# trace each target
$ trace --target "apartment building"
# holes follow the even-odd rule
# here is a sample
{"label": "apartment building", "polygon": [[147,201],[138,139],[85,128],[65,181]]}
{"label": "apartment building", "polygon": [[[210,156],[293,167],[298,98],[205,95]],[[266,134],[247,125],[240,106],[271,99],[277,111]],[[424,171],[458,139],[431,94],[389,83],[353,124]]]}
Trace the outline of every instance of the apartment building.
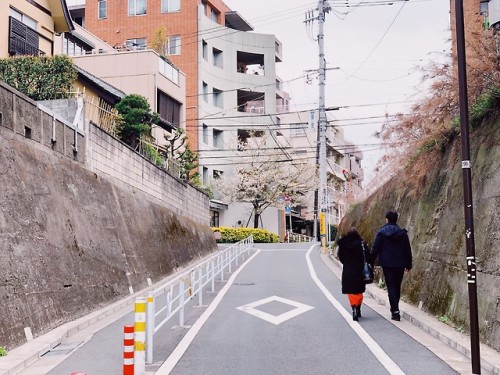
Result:
{"label": "apartment building", "polygon": [[[102,0],[85,3],[84,16],[79,19],[86,29],[117,49],[141,49],[151,46],[159,29],[165,27],[167,36],[164,51],[168,58],[186,74],[185,127],[191,149],[198,152],[199,171],[205,185],[210,185],[212,180],[226,173],[230,173],[236,157],[235,150],[239,141],[244,140],[255,130],[268,131],[276,125],[276,103],[281,100],[281,92],[276,80],[275,63],[281,61],[281,43],[272,35],[254,33],[252,26],[236,12],[231,10],[221,1],[192,0],[188,1],[172,0],[138,0],[132,1]],[[229,207],[226,202],[215,200],[212,204],[214,220],[223,225],[229,225],[239,217],[240,208]],[[247,104],[253,101],[262,101],[262,108],[258,113]],[[72,11],[82,13],[75,6]]]}
{"label": "apartment building", "polygon": [[65,0],[2,0],[0,3],[0,57],[4,58],[11,56],[28,55],[39,56],[41,55],[54,56],[54,41],[57,34],[70,31],[74,29],[73,23],[67,6]]}

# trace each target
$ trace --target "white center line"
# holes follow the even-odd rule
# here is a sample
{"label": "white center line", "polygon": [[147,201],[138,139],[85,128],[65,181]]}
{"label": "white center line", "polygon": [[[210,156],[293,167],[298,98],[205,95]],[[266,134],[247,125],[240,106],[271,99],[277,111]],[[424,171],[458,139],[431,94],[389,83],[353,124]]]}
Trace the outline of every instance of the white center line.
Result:
{"label": "white center line", "polygon": [[319,279],[314,269],[310,258],[310,254],[314,247],[318,245],[312,245],[306,254],[306,260],[311,277],[316,284],[328,300],[341,315],[374,355],[377,359],[387,370],[390,374],[399,375],[406,375],[397,364],[390,358],[367,332],[363,329],[359,323],[352,320],[352,316],[348,314],[345,308],[340,304]]}

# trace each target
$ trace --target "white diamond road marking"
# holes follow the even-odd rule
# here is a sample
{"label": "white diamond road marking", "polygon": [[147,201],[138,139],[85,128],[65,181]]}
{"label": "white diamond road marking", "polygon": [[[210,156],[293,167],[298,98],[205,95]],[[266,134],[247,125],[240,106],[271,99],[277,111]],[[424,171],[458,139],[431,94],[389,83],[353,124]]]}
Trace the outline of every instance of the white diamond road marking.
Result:
{"label": "white diamond road marking", "polygon": [[[294,301],[280,297],[276,296],[273,296],[248,304],[236,308],[239,310],[269,322],[273,324],[278,325],[290,319],[306,312],[314,308],[314,307]],[[274,301],[293,306],[296,308],[282,314],[276,316],[256,309],[256,307],[260,306]]]}

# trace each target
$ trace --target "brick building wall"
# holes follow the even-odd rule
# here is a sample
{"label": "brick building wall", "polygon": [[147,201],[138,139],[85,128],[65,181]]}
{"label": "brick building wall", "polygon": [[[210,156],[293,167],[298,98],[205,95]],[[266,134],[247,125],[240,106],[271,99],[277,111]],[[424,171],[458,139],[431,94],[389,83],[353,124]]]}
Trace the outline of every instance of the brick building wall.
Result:
{"label": "brick building wall", "polygon": [[[168,58],[182,70],[186,75],[186,128],[191,150],[198,150],[198,121],[199,116],[198,107],[198,82],[199,78],[198,71],[199,45],[198,6],[202,4],[202,0],[192,0],[182,1],[180,12],[161,13],[161,0],[147,0],[147,14],[136,16],[128,16],[128,2],[121,0],[107,0],[107,17],[103,19],[98,19],[98,1],[90,1],[86,3],[86,29],[113,46],[121,46],[127,39],[140,38],[146,38],[149,45],[155,30],[162,26],[166,28],[168,35],[181,35],[181,55],[169,55]],[[231,10],[220,0],[206,2],[206,12],[208,16],[211,12],[211,8],[216,9],[219,14],[218,22],[224,26],[224,14]]]}

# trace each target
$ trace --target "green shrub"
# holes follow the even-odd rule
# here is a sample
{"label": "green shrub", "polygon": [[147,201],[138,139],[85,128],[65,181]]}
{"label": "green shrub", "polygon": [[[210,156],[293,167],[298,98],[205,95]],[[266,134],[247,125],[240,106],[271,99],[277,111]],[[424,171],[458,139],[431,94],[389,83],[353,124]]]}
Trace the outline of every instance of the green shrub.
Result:
{"label": "green shrub", "polygon": [[60,55],[53,57],[48,57],[44,56],[38,57],[31,56],[13,57],[4,59],[0,59],[0,79],[29,97],[34,100],[47,100],[68,98],[74,82],[77,78],[77,71],[71,59],[64,55]]}
{"label": "green shrub", "polygon": [[7,356],[8,352],[7,351],[4,347],[0,346],[0,357],[5,356]]}
{"label": "green shrub", "polygon": [[263,229],[247,228],[218,227],[214,227],[211,231],[215,232],[217,231],[221,233],[221,238],[216,242],[221,243],[235,243],[253,235],[253,239],[255,243],[279,243],[279,236],[276,234]]}

